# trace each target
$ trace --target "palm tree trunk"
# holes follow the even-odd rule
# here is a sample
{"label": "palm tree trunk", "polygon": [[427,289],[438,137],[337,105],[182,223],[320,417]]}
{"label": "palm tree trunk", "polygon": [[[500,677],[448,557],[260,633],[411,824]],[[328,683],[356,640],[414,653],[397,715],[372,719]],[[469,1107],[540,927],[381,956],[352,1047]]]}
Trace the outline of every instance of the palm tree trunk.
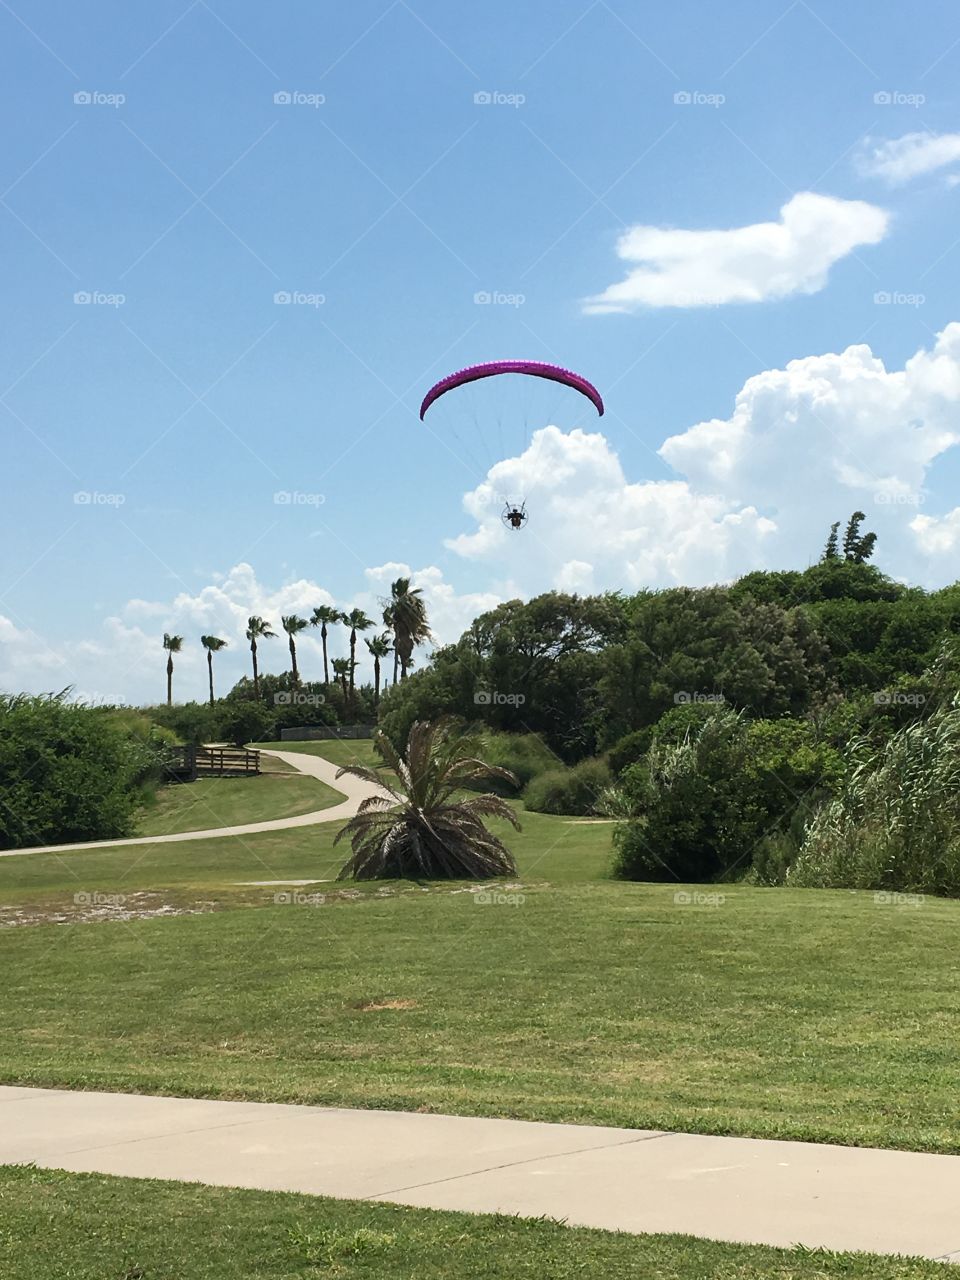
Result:
{"label": "palm tree trunk", "polygon": [[413,646],[408,637],[405,635],[397,638],[395,654],[399,657],[400,665],[400,677],[401,681],[406,680],[408,668],[411,659]]}
{"label": "palm tree trunk", "polygon": [[325,688],[329,688],[329,676],[327,646],[327,635],[328,635],[326,623],[321,626],[321,634],[323,657],[324,679],[324,684]]}
{"label": "palm tree trunk", "polygon": [[356,630],[352,628],[350,638],[350,661],[349,686],[351,702],[353,701],[354,693],[355,658],[356,638]]}
{"label": "palm tree trunk", "polygon": [[393,670],[393,684],[395,685],[397,681],[399,656],[395,647],[394,651]]}
{"label": "palm tree trunk", "polygon": [[299,687],[300,681],[299,673],[297,663],[297,659],[295,643],[293,635],[289,636],[289,645],[291,660],[292,676],[292,680],[294,688]]}
{"label": "palm tree trunk", "polygon": [[173,665],[172,655],[168,656],[167,667],[167,706],[172,706],[172,687]]}
{"label": "palm tree trunk", "polygon": [[255,700],[259,702],[260,698],[259,677],[257,655],[257,647],[255,641],[251,641],[251,651],[252,659]]}
{"label": "palm tree trunk", "polygon": [[213,675],[212,650],[208,650],[208,655],[209,693],[209,699],[211,708],[215,705]]}
{"label": "palm tree trunk", "polygon": [[379,657],[375,657],[374,662],[375,685],[374,698],[374,708],[378,707],[380,696],[380,675],[381,673]]}

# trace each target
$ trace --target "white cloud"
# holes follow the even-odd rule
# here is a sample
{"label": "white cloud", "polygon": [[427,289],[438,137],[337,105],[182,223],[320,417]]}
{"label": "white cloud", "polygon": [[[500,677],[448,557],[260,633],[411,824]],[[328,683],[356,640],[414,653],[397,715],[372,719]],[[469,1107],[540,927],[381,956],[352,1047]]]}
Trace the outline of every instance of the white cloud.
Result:
{"label": "white cloud", "polygon": [[[567,434],[552,425],[536,432],[522,457],[503,461],[491,469],[487,481],[465,497],[465,509],[479,521],[476,531],[448,541],[449,548],[469,559],[509,565],[523,595],[552,586],[565,590],[663,585],[723,578],[730,558],[759,567],[761,546],[776,526],[749,504],[732,504],[713,494],[697,494],[685,481],[627,482],[614,449],[603,435],[576,430]],[[497,493],[523,492],[531,519],[519,534],[503,527]]]}
{"label": "white cloud", "polygon": [[586,313],[627,312],[644,306],[691,307],[760,301],[816,292],[824,287],[831,266],[860,246],[878,243],[886,234],[890,215],[874,205],[805,192],[797,194],[780,209],[780,221],[719,230],[686,230],[640,225],[632,227],[620,237],[616,252],[623,261],[637,264],[623,280],[584,302]]}
{"label": "white cloud", "polygon": [[[800,567],[818,558],[830,524],[861,508],[879,537],[877,563],[894,577],[935,586],[956,579],[960,534],[960,508],[938,513],[929,504],[929,474],[942,454],[960,441],[960,323],[952,324],[900,369],[890,369],[865,345],[796,360],[748,379],[727,417],[700,422],[664,441],[659,454],[677,475],[669,480],[631,480],[625,474],[613,441],[596,432],[548,427],[536,432],[522,456],[501,460],[463,501],[474,526],[445,544],[462,558],[473,589],[465,592],[434,563],[419,569],[391,561],[370,568],[353,598],[338,598],[309,578],[271,586],[244,562],[197,589],[162,600],[132,600],[91,634],[47,643],[13,618],[0,616],[0,688],[45,691],[70,685],[90,700],[156,701],[165,694],[163,631],[184,634],[187,643],[175,663],[174,696],[185,699],[205,696],[206,671],[200,633],[218,633],[231,643],[216,659],[217,685],[223,691],[248,670],[249,652],[243,633],[249,613],[262,614],[279,631],[281,613],[309,614],[316,603],[363,608],[380,628],[381,600],[397,576],[409,576],[425,593],[431,623],[440,644],[456,639],[476,616],[506,600],[554,588],[580,592],[721,582],[755,568]],[[504,493],[525,496],[530,519],[519,534],[505,528],[500,519]],[[323,669],[318,635],[311,630],[299,638],[304,677],[317,679]],[[264,669],[283,670],[287,662],[285,636],[261,645]],[[346,653],[346,629],[331,628],[332,655]]]}
{"label": "white cloud", "polygon": [[[960,133],[913,132],[896,139],[882,140],[867,139],[857,161],[858,170],[865,176],[882,178],[892,185],[900,185],[948,166],[960,160]],[[957,180],[955,176],[947,179],[952,186]]]}
{"label": "white cloud", "polygon": [[[185,590],[169,600],[130,599],[117,616],[106,617],[97,633],[55,646],[16,626],[12,620],[0,614],[0,689],[55,691],[71,685],[75,696],[88,702],[158,702],[165,696],[165,663],[162,639],[164,631],[185,636],[184,647],[175,659],[174,694],[178,700],[204,699],[207,688],[206,654],[199,642],[201,634],[217,634],[229,642],[215,659],[216,687],[224,693],[250,669],[249,645],[244,633],[249,615],[258,614],[270,622],[278,638],[259,643],[261,671],[285,671],[289,661],[286,636],[281,627],[281,615],[296,613],[309,618],[315,605],[326,603],[347,611],[355,607],[365,610],[375,623],[368,636],[383,629],[381,597],[388,595],[391,581],[404,575],[423,588],[434,636],[442,644],[458,638],[477,614],[496,606],[503,598],[492,591],[460,595],[435,565],[413,571],[408,565],[389,563],[366,571],[366,586],[353,597],[336,600],[327,589],[305,578],[273,588],[260,580],[251,564],[239,563],[224,574],[210,574],[214,580],[193,594]],[[306,630],[297,636],[299,666],[304,679],[322,679],[322,648],[318,631]],[[331,658],[348,655],[348,629],[334,624],[329,630],[328,650]],[[372,664],[361,638],[357,647],[359,679],[372,678]]]}
{"label": "white cloud", "polygon": [[[960,324],[950,324],[931,349],[918,352],[899,370],[888,370],[866,345],[795,361],[747,380],[729,417],[699,423],[665,441],[659,453],[683,478],[665,481],[629,482],[610,443],[603,435],[547,428],[537,432],[522,457],[501,461],[463,503],[478,527],[447,543],[455,552],[476,562],[509,566],[526,594],[550,586],[573,589],[705,584],[728,579],[757,567],[801,567],[818,557],[830,524],[861,508],[879,537],[879,564],[894,576],[935,584],[956,576],[947,552],[960,534],[960,516],[917,516],[927,499],[926,478],[939,455],[960,441]],[[502,527],[494,495],[505,492],[524,493],[530,518],[524,531],[516,535]]]}
{"label": "white cloud", "polygon": [[57,692],[70,682],[66,675],[67,663],[61,653],[47,645],[43,639],[33,631],[16,625],[10,617],[0,614],[0,690],[11,691],[32,687],[44,692]]}
{"label": "white cloud", "polygon": [[913,519],[910,526],[915,536],[919,549],[931,559],[949,556],[954,566],[956,553],[960,547],[960,506],[941,517],[918,515]]}

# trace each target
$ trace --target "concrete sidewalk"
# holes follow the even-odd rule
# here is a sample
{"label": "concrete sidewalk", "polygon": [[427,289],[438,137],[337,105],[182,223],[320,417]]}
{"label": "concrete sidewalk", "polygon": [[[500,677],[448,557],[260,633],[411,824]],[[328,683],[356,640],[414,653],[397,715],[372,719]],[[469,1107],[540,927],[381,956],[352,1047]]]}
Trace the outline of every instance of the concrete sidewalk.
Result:
{"label": "concrete sidewalk", "polygon": [[686,1134],[407,1113],[0,1087],[0,1163],[32,1162],[45,1167],[392,1202],[434,1208],[563,1218],[574,1224],[640,1233],[679,1232],[718,1240],[916,1255],[960,1262],[960,1157]]}
{"label": "concrete sidewalk", "polygon": [[370,795],[382,794],[381,790],[351,775],[336,778],[338,766],[321,757],[307,753],[260,749],[265,753],[278,758],[303,774],[317,778],[342,795],[342,802],[302,815],[241,825],[204,829],[173,834],[23,848],[0,851],[0,857],[13,857],[55,852],[74,852],[92,849],[179,842],[259,833],[347,820],[355,815],[360,803]]}

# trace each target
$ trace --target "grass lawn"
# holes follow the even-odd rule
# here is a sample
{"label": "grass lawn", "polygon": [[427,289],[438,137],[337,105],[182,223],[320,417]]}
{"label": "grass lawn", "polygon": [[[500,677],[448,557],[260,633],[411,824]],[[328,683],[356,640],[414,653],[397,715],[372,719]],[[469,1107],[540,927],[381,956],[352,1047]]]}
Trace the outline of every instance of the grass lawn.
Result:
{"label": "grass lawn", "polygon": [[[165,892],[171,902],[183,903],[196,899],[241,903],[252,899],[249,893],[237,890],[236,881],[276,879],[332,879],[349,854],[343,844],[334,848],[333,840],[342,823],[336,822],[250,836],[206,839],[180,843],[0,858],[0,924],[3,908],[29,904],[66,910],[77,892],[123,893],[140,890]],[[572,883],[596,880],[605,875],[610,861],[610,827],[530,813],[522,814],[523,832],[518,834],[501,824],[515,852],[522,877],[529,880]],[[264,903],[272,894],[259,893],[251,896],[257,903]]]}
{"label": "grass lawn", "polygon": [[156,803],[142,810],[136,831],[137,835],[161,835],[290,817],[329,807],[340,802],[342,795],[318,779],[304,775],[270,772],[244,777],[217,777],[201,778],[192,783],[171,784],[158,789]]}
{"label": "grass lawn", "polygon": [[372,739],[331,739],[333,740],[295,741],[280,741],[256,743],[251,744],[252,748],[266,748],[317,755],[339,766],[347,764],[359,763],[368,767],[383,768],[383,761],[374,753]]}
{"label": "grass lawn", "polygon": [[400,1280],[570,1280],[606,1276],[622,1280],[865,1280],[938,1280],[946,1274],[944,1265],[928,1261],[720,1244],[681,1236],[635,1236],[569,1227],[550,1221],[440,1212],[369,1203],[40,1170],[16,1165],[0,1169],[0,1272],[5,1280],[68,1277],[72,1280],[237,1280],[282,1280],[337,1275]]}
{"label": "grass lawn", "polygon": [[599,878],[609,858],[610,828],[527,814],[516,847],[523,891],[501,888],[505,901],[485,903],[456,887],[370,886],[316,903],[273,903],[274,889],[235,889],[234,880],[332,876],[331,826],[190,844],[0,859],[0,903],[50,904],[78,890],[107,893],[162,887],[173,899],[269,904],[205,914],[111,923],[0,928],[5,997],[0,1014],[0,1078],[5,1082],[395,1108],[816,1140],[960,1152],[960,901],[925,899],[918,907],[877,904],[872,894],[723,886],[720,905],[674,902],[674,887],[606,882]]}

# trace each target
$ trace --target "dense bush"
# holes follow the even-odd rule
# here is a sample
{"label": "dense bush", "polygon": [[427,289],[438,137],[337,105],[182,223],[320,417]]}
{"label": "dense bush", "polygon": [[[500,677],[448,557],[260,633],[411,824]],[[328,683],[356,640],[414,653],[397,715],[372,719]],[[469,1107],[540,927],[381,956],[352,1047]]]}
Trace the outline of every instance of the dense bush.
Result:
{"label": "dense bush", "polygon": [[533,778],[557,767],[558,763],[556,756],[537,734],[527,734],[489,733],[482,736],[483,758],[487,763],[506,770],[513,774],[518,780],[518,787],[511,787],[496,780],[484,783],[484,788],[496,791],[500,794],[515,794],[529,784]]}
{"label": "dense bush", "polygon": [[0,848],[12,848],[122,837],[131,834],[136,809],[143,796],[144,783],[158,774],[162,743],[151,737],[149,728],[133,733],[116,712],[69,702],[64,693],[56,696],[0,696]]}
{"label": "dense bush", "polygon": [[624,770],[620,788],[633,816],[615,830],[616,873],[624,878],[691,881],[709,881],[747,870],[758,847],[788,830],[799,807],[839,784],[841,761],[834,748],[816,739],[814,727],[807,722],[787,719],[753,722],[723,707],[689,725],[678,740],[680,715],[672,711],[663,718],[664,732],[658,730],[646,758]]}
{"label": "dense bush", "polygon": [[627,733],[611,747],[607,754],[610,770],[614,776],[621,774],[628,766],[636,763],[644,757],[649,749],[652,739],[652,726]]}
{"label": "dense bush", "polygon": [[237,746],[242,746],[254,741],[273,741],[277,736],[278,732],[275,715],[261,703],[237,700],[231,703],[225,701],[221,706],[218,719],[219,733],[223,740]]}
{"label": "dense bush", "polygon": [[532,811],[557,815],[586,816],[597,813],[604,793],[612,779],[608,764],[601,758],[589,758],[574,766],[557,768],[536,775],[527,786],[524,795],[526,807]]}
{"label": "dense bush", "polygon": [[145,712],[155,724],[164,728],[174,735],[179,742],[196,746],[220,739],[220,729],[217,708],[221,703],[212,707],[207,703],[193,702],[169,706],[161,705],[144,708]]}
{"label": "dense bush", "polygon": [[[346,698],[338,681],[331,681],[328,687],[321,681],[302,681],[296,686],[290,672],[264,673],[260,676],[260,705],[273,715],[276,729],[309,725],[333,725],[350,722],[373,723],[375,719],[372,704],[372,691],[368,686],[356,687],[352,703]],[[218,707],[222,710],[237,703],[252,703],[257,701],[252,679],[243,676],[230,690]]]}
{"label": "dense bush", "polygon": [[949,705],[900,729],[878,749],[867,736],[850,744],[854,766],[840,795],[818,813],[810,825],[798,857],[786,874],[787,883],[815,887],[843,887],[960,896],[960,698]]}
{"label": "dense bush", "polygon": [[804,609],[759,602],[751,596],[735,597],[728,588],[714,587],[702,589],[673,588],[647,596],[636,604],[624,640],[607,647],[600,656],[600,676],[597,687],[602,725],[600,745],[610,745],[630,732],[652,724],[679,702],[715,697],[758,718],[800,714],[829,694],[833,687],[828,642]]}
{"label": "dense bush", "polygon": [[[388,693],[381,706],[381,725],[392,738],[403,741],[413,721],[454,714],[469,722],[481,718],[489,730],[539,734],[560,759],[569,764],[613,747],[612,767],[617,774],[645,753],[644,734],[682,698],[717,697],[755,719],[833,717],[836,743],[867,726],[877,697],[920,676],[946,638],[960,634],[960,585],[929,593],[894,582],[870,563],[825,560],[803,571],[750,573],[729,587],[684,588],[582,597],[551,591],[528,601],[513,600],[477,618],[456,643],[438,649],[423,669]],[[909,717],[909,704],[890,702],[876,731],[891,731]]]}

